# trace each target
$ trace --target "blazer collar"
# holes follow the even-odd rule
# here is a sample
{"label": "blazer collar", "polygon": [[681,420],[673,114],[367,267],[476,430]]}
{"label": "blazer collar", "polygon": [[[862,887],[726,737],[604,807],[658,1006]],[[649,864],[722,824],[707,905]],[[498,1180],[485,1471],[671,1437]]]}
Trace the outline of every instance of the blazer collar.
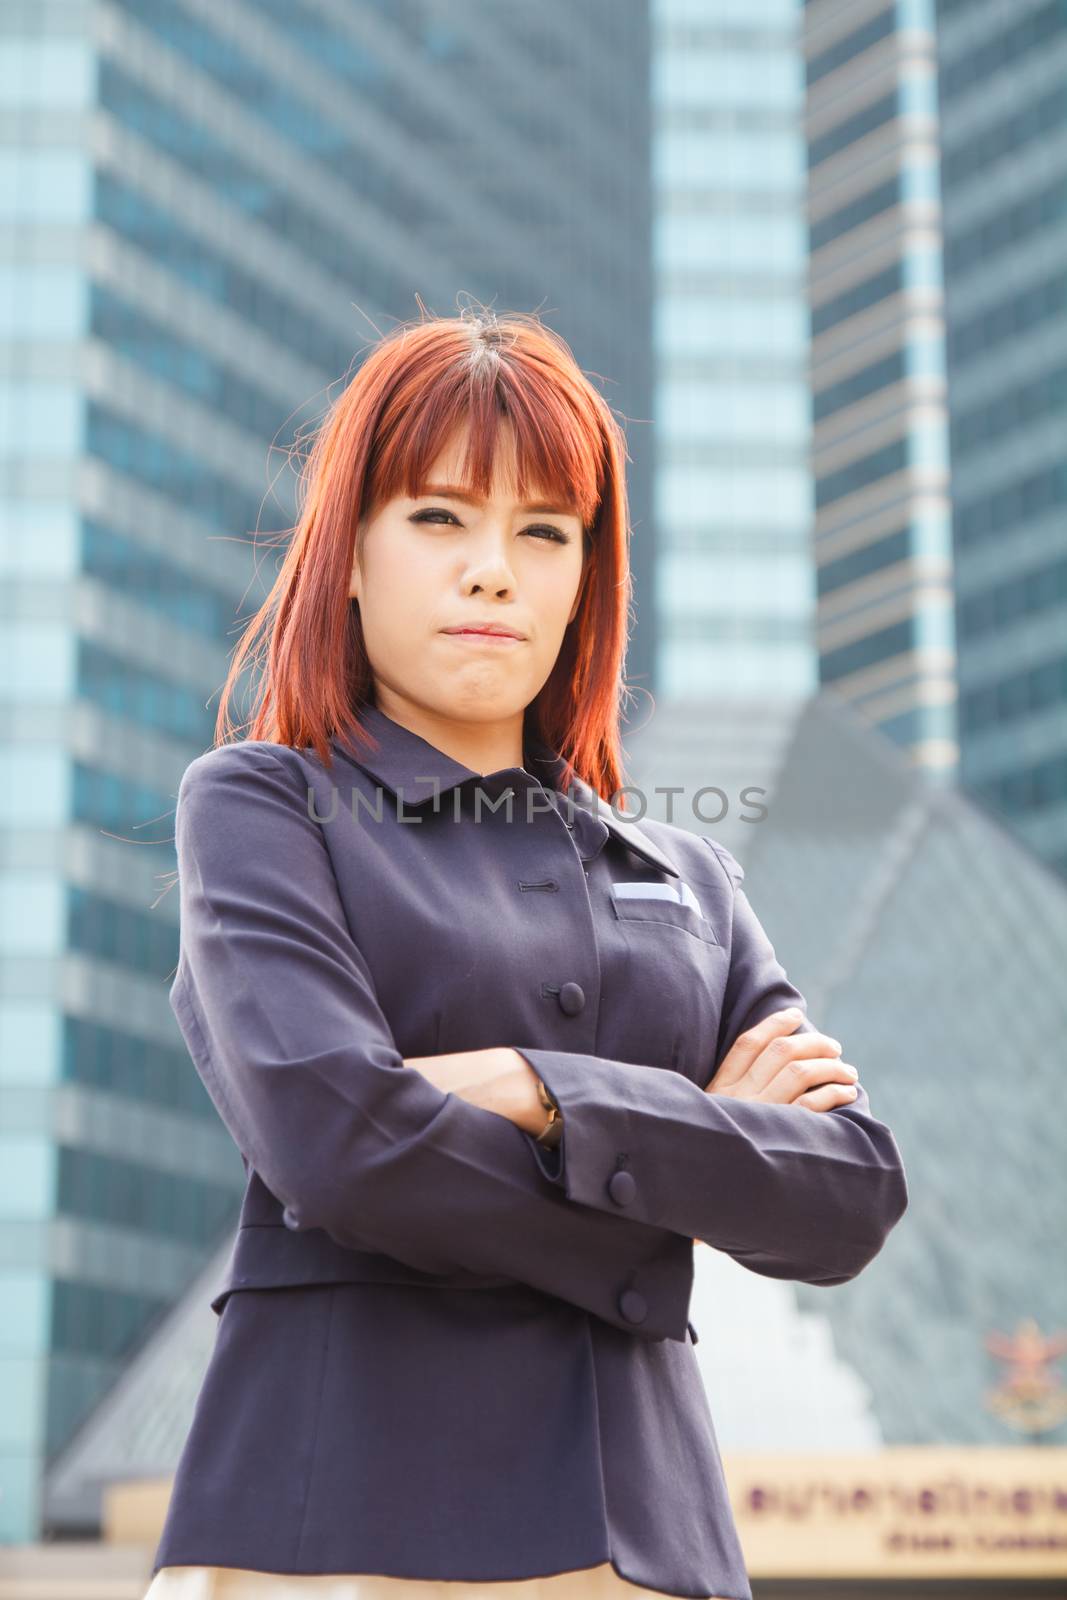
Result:
{"label": "blazer collar", "polygon": [[[382,712],[376,705],[366,704],[359,711],[359,721],[375,738],[378,747],[372,750],[341,734],[329,741],[337,752],[357,765],[407,805],[421,805],[436,795],[443,795],[468,780],[481,776]],[[678,867],[639,828],[637,823],[619,818],[611,806],[589,785],[575,774],[569,792],[576,807],[597,818],[627,848],[670,876],[681,877]],[[559,788],[566,765],[561,755],[542,741],[528,735],[523,759],[530,764],[523,768],[548,790],[563,793]]]}

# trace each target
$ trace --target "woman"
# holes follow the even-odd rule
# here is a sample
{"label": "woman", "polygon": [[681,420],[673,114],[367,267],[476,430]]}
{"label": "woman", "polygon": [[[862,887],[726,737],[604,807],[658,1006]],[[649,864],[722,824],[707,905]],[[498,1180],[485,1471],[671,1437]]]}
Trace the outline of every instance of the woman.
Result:
{"label": "woman", "polygon": [[[751,1600],[688,1318],[695,1241],[704,1240],[767,1276],[832,1285],[858,1275],[908,1204],[900,1153],[834,1041],[815,1030],[744,895],[741,867],[717,841],[658,821],[639,825],[604,801],[620,787],[619,703],[629,599],[623,436],[562,340],[529,317],[463,316],[401,327],[373,350],[325,423],[311,457],[300,522],[272,593],[241,644],[225,687],[216,744],[185,770],[176,807],[182,950],[170,998],[193,1060],[245,1161],[248,1182],[227,1279],[212,1303],[221,1320],[156,1554],[150,1600],[460,1595],[625,1600],[635,1592]],[[226,742],[226,698],[257,637],[270,646],[250,739]]]}

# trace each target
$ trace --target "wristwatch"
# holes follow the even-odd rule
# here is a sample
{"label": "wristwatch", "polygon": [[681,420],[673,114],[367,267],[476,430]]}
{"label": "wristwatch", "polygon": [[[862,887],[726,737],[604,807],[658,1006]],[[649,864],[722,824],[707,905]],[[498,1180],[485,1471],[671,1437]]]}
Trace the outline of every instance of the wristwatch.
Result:
{"label": "wristwatch", "polygon": [[541,1103],[550,1113],[546,1126],[536,1138],[537,1142],[549,1148],[555,1148],[561,1139],[563,1131],[563,1119],[558,1105],[542,1080],[537,1078],[537,1089]]}

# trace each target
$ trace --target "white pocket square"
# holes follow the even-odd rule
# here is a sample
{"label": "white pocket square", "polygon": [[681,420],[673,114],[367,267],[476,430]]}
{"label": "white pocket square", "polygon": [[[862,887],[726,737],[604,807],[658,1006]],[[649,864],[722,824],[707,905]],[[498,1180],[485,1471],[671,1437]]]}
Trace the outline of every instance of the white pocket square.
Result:
{"label": "white pocket square", "polygon": [[648,899],[665,900],[688,906],[699,916],[703,915],[701,907],[692,890],[684,882],[664,883],[613,882],[611,886],[613,899]]}

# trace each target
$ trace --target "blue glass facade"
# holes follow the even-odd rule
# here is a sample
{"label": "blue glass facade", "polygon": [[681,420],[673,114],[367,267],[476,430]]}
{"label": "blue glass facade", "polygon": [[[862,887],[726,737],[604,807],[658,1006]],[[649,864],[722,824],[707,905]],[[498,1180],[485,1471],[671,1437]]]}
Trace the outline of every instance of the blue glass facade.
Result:
{"label": "blue glass facade", "polygon": [[940,5],[940,95],[950,398],[962,783],[1050,865],[1067,875],[1067,7],[1028,0],[1011,7],[975,0],[970,6]]}
{"label": "blue glass facade", "polygon": [[934,0],[899,0],[876,9],[812,0],[804,8],[812,357],[811,362],[819,680],[853,705],[936,782],[951,780],[958,760],[956,715],[948,429],[942,278]]}
{"label": "blue glass facade", "polygon": [[803,85],[800,0],[767,0],[757,7],[739,0],[656,0],[654,7],[653,166],[656,199],[657,517],[660,552],[657,575],[660,699],[801,696],[815,687],[811,545],[810,409],[807,373],[808,334],[805,287]]}
{"label": "blue glass facade", "polygon": [[[500,9],[456,3],[442,16],[421,0],[259,0],[206,10],[183,0],[116,0],[105,8],[16,0],[0,8],[0,226],[9,245],[0,268],[0,568],[5,604],[3,696],[9,739],[0,752],[4,863],[0,878],[0,1090],[14,1110],[0,1133],[0,1289],[7,1333],[0,1382],[0,1544],[41,1533],[41,1466],[73,1433],[232,1225],[245,1172],[185,1053],[166,999],[178,951],[172,844],[174,796],[183,767],[210,744],[231,648],[272,581],[278,534],[296,521],[297,462],[287,454],[328,405],[375,334],[426,310],[454,316],[472,296],[502,310],[539,311],[567,340],[623,420],[651,415],[647,10],[605,0]],[[655,665],[650,441],[628,425],[638,628],[628,667],[643,682]]]}

